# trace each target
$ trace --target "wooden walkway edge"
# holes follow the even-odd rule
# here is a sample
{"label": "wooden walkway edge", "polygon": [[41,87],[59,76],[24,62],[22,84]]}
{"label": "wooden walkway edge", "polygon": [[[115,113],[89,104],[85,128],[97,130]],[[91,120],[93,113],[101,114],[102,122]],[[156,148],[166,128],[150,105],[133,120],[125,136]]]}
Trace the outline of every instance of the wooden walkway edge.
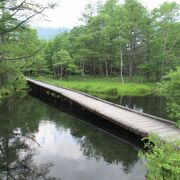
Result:
{"label": "wooden walkway edge", "polygon": [[148,134],[153,133],[157,134],[160,138],[165,139],[175,138],[180,140],[180,129],[175,126],[175,123],[171,122],[171,121],[154,116],[145,113],[141,113],[131,109],[115,104],[87,94],[73,90],[72,90],[65,88],[59,87],[39,81],[27,78],[26,77],[27,82],[32,86],[35,86],[44,90],[45,91],[49,91],[55,94],[63,96],[74,102],[78,104],[82,107],[115,124],[123,128],[127,129],[127,130],[143,137],[147,136]]}

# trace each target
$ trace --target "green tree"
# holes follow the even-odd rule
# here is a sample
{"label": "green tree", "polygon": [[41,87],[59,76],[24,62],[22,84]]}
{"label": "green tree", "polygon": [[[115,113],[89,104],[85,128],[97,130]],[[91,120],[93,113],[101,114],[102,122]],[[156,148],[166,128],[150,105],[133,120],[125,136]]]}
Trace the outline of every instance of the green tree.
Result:
{"label": "green tree", "polygon": [[[28,27],[27,24],[34,16],[41,14],[48,8],[53,8],[56,4],[49,4],[43,5],[39,4],[34,1],[27,0],[1,0],[0,3],[0,60],[1,74],[4,73],[0,78],[0,82],[11,83],[11,81],[5,81],[4,76],[5,78],[7,73],[9,78],[10,79],[22,80],[18,78],[23,76],[17,75],[22,72],[22,68],[26,64],[23,62],[18,62],[18,61],[27,59],[31,58],[38,53],[40,48],[36,45],[38,44],[37,39],[33,38],[36,36],[36,32]],[[1,70],[3,66],[4,70]],[[10,84],[11,87],[14,84]]]}
{"label": "green tree", "polygon": [[145,8],[136,0],[126,0],[124,6],[126,11],[128,23],[128,32],[127,36],[128,40],[126,52],[128,60],[129,72],[129,77],[131,81],[135,70],[135,68],[142,53],[144,53],[142,49],[144,40],[144,29],[147,12]]}
{"label": "green tree", "polygon": [[77,66],[74,64],[72,59],[68,52],[65,50],[61,49],[60,51],[55,52],[52,58],[53,60],[53,65],[54,73],[58,78],[62,79],[63,76],[68,76],[72,73],[76,73],[77,69]]}
{"label": "green tree", "polygon": [[48,63],[50,71],[53,71],[53,63],[52,56],[61,49],[66,50],[72,58],[73,64],[76,65],[81,73],[81,77],[83,78],[85,74],[106,76],[121,75],[121,80],[123,83],[123,76],[129,76],[130,81],[136,75],[143,76],[145,81],[159,81],[169,70],[174,69],[178,65],[179,55],[178,57],[179,50],[179,24],[178,19],[179,15],[178,12],[179,6],[175,3],[165,3],[161,5],[161,7],[150,12],[139,2],[136,0],[126,0],[124,4],[119,4],[118,0],[108,0],[103,4],[100,3],[87,5],[86,10],[82,15],[83,25],[74,28],[68,33],[64,33],[57,36],[49,42],[45,52],[45,58]]}
{"label": "green tree", "polygon": [[164,2],[160,7],[153,10],[151,14],[152,18],[153,32],[151,36],[150,49],[150,61],[148,66],[149,66],[152,75],[152,80],[155,81],[159,81],[169,70],[174,69],[178,65],[179,57],[178,57],[180,45],[179,43],[180,41],[180,23],[177,21],[179,16],[179,10],[180,6],[174,2],[175,3],[170,3]]}
{"label": "green tree", "polygon": [[178,126],[180,127],[180,90],[179,92],[180,86],[180,67],[176,67],[178,68],[174,71],[169,72],[164,78],[161,84],[161,88],[163,93],[167,96],[168,101],[167,102],[167,109],[170,113],[171,118],[172,118],[176,121]]}

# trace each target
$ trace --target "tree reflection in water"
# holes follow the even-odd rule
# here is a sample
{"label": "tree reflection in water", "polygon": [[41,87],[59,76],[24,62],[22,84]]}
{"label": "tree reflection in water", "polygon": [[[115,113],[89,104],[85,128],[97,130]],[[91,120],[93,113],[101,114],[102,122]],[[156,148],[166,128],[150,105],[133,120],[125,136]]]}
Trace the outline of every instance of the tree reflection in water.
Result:
{"label": "tree reflection in water", "polygon": [[[91,158],[95,158],[97,161],[101,159],[110,164],[119,164],[121,163],[123,167],[123,171],[126,173],[130,172],[132,167],[136,164],[139,159],[138,154],[139,149],[123,141],[116,137],[113,137],[110,135],[101,131],[97,128],[86,123],[84,123],[75,117],[71,116],[67,116],[66,114],[62,113],[57,113],[56,109],[52,108],[49,112],[48,110],[47,113],[48,118],[56,122],[57,127],[60,127],[64,129],[69,129],[72,136],[76,141],[80,144],[82,153],[87,157],[90,159]],[[61,108],[61,112],[65,109]]]}
{"label": "tree reflection in water", "polygon": [[[9,98],[0,104],[0,179],[38,179],[57,179],[47,176],[52,168],[53,164],[45,164],[37,165],[33,160],[33,156],[37,155],[38,144],[35,140],[35,134],[37,134],[39,130],[39,125],[42,120],[46,119],[51,121],[55,124],[57,129],[62,128],[65,130],[69,130],[73,138],[80,146],[80,150],[84,156],[90,159],[96,158],[96,161],[102,160],[110,164],[115,164],[117,165],[122,164],[123,168],[123,172],[128,174],[138,161],[138,149],[130,145],[115,137],[114,138],[108,134],[76,118],[54,108],[32,97],[25,95],[24,97],[20,96],[13,98]],[[61,153],[60,149],[58,153]]]}
{"label": "tree reflection in water", "polygon": [[[34,138],[34,132],[38,130],[38,122],[39,118],[38,114],[31,113],[31,115],[25,111],[23,111],[28,109],[21,106],[17,108],[16,98],[12,97],[7,99],[4,103],[0,105],[1,112],[0,117],[0,179],[4,180],[4,179],[8,180],[13,179],[13,180],[37,179],[45,179],[54,180],[58,178],[48,177],[47,175],[50,169],[53,165],[51,164],[42,164],[38,167],[33,161],[33,157],[36,152],[36,148],[35,147],[39,145]],[[22,102],[19,98],[18,102],[21,104]],[[25,120],[29,117],[29,121],[23,121]],[[30,100],[29,103],[33,103]],[[2,113],[5,112],[7,113]]]}

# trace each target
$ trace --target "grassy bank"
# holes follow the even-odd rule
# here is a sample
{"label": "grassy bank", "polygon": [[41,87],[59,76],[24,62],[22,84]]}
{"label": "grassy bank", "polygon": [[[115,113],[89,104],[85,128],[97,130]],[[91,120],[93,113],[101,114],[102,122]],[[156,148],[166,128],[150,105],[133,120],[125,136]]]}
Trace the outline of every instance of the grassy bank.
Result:
{"label": "grassy bank", "polygon": [[155,84],[132,83],[128,82],[129,83],[124,83],[124,84],[120,82],[120,78],[92,78],[92,77],[84,79],[85,80],[80,80],[76,78],[74,80],[73,78],[68,80],[61,80],[52,78],[42,77],[38,77],[37,79],[45,82],[59,86],[73,89],[89,93],[93,94],[94,93],[110,94],[127,95],[145,95],[153,93],[155,90]]}

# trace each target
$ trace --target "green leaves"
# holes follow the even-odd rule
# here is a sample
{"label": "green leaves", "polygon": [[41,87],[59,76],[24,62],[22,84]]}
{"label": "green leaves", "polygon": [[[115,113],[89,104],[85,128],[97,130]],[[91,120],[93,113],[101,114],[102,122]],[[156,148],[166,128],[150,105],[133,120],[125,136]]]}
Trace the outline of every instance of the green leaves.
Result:
{"label": "green leaves", "polygon": [[141,153],[140,152],[140,156],[145,158],[146,160],[146,165],[145,163],[148,172],[147,177],[147,179],[170,180],[178,180],[180,176],[180,148],[179,150],[180,145],[180,141],[178,140],[173,139],[174,137],[167,142],[166,143],[161,140],[155,135],[154,136],[153,134],[148,137],[143,139],[145,140],[143,141],[148,141],[145,145],[145,146],[148,150],[147,152]]}
{"label": "green leaves", "polygon": [[67,76],[71,74],[72,73],[76,73],[77,71],[77,66],[74,64],[72,59],[68,52],[65,50],[61,49],[60,51],[55,52],[52,58],[53,62],[53,66],[55,74],[59,77],[59,75],[62,79],[62,76]]}
{"label": "green leaves", "polygon": [[10,91],[14,91],[20,86],[22,87],[23,84],[25,84],[25,80],[23,75],[21,71],[18,69],[14,67],[16,66],[12,63],[8,62],[9,63],[5,62],[0,62],[0,86],[1,88],[5,88],[9,90]]}
{"label": "green leaves", "polygon": [[180,37],[179,33],[180,31],[180,24],[177,20],[179,16],[178,12],[179,10],[179,5],[174,2],[175,3],[170,3],[164,2],[158,9],[154,9],[151,13],[152,25],[153,29],[152,34],[150,40],[150,58],[151,64],[154,64],[157,68],[151,73],[155,73],[155,81],[159,81],[170,69],[174,69],[178,64],[178,53]]}
{"label": "green leaves", "polygon": [[180,67],[176,67],[178,68],[174,71],[169,72],[164,78],[161,84],[160,83],[160,88],[162,92],[166,95],[168,99],[167,110],[169,111],[171,118],[174,118],[176,120],[178,128],[179,126],[180,128],[180,90],[179,92],[180,86]]}
{"label": "green leaves", "polygon": [[1,73],[0,80],[1,88],[8,88],[8,92],[16,90],[18,87],[22,89],[22,84],[24,84],[23,77],[23,73],[31,75],[32,69],[32,65],[37,59],[41,59],[39,55],[35,57],[40,50],[42,45],[40,40],[38,40],[36,30],[30,28],[27,24],[28,21],[35,16],[42,13],[45,9],[54,7],[54,4],[43,5],[36,3],[32,1],[20,0],[4,0],[0,2],[0,75]]}
{"label": "green leaves", "polygon": [[[174,69],[178,64],[179,59],[180,37],[180,24],[177,20],[179,16],[178,12],[179,6],[175,3],[164,3],[159,7],[150,12],[139,2],[136,0],[126,0],[124,4],[119,4],[118,0],[107,0],[104,5],[100,4],[90,4],[86,7],[86,11],[83,15],[84,24],[74,28],[68,33],[64,33],[59,35],[49,42],[45,52],[45,58],[51,71],[53,71],[53,62],[52,57],[61,49],[67,50],[72,59],[72,64],[77,66],[78,71],[82,72],[85,74],[105,76],[110,76],[115,75],[120,76],[124,75],[129,76],[130,80],[136,75],[144,76],[144,81],[149,82],[155,82],[160,81],[165,74],[171,69]],[[120,62],[124,65],[122,67]]]}

